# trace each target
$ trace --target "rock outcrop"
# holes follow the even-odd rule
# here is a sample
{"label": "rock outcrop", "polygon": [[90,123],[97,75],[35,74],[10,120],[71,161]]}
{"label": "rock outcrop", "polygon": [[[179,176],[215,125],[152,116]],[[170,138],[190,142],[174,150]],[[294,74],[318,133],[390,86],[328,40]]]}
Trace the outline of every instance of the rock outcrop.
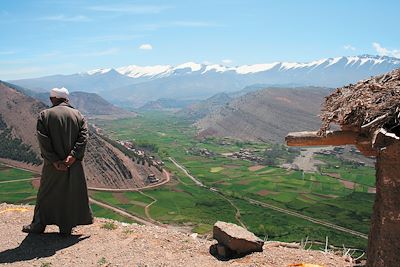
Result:
{"label": "rock outcrop", "polygon": [[259,238],[244,228],[234,224],[219,221],[214,224],[213,231],[213,238],[217,240],[216,250],[212,248],[211,250],[215,253],[220,257],[225,258],[229,258],[243,256],[253,252],[262,252],[263,250],[264,241]]}

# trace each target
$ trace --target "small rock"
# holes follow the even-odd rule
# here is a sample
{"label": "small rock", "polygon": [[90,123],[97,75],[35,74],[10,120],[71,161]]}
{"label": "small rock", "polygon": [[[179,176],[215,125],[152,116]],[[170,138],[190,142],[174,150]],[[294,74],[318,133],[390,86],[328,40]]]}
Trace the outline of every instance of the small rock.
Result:
{"label": "small rock", "polygon": [[197,240],[198,234],[196,233],[194,233],[190,235],[191,238],[195,240],[196,238]]}
{"label": "small rock", "polygon": [[252,233],[240,226],[230,223],[229,223],[219,221],[214,224],[213,231],[213,238],[217,240],[219,244],[225,246],[231,250],[239,255],[243,255],[248,254],[254,252],[262,252],[264,243],[263,241]]}

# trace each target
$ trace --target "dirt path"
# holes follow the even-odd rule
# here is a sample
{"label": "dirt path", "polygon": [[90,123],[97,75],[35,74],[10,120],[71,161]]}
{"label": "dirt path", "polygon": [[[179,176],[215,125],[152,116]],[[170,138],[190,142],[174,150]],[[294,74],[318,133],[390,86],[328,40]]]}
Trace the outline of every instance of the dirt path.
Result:
{"label": "dirt path", "polygon": [[147,218],[155,224],[161,224],[161,223],[153,219],[150,214],[150,207],[157,202],[157,201],[158,200],[153,197],[141,191],[139,191],[139,193],[153,200],[152,202],[144,207],[145,214]]}
{"label": "dirt path", "polygon": [[188,177],[195,182],[195,184],[202,187],[206,187],[203,183],[190,174],[186,169],[171,157],[169,157],[169,160],[177,167],[185,173],[187,177]]}
{"label": "dirt path", "polygon": [[246,225],[241,221],[241,216],[239,208],[229,199],[222,194],[220,194],[220,196],[230,203],[232,207],[236,210],[235,217],[237,221],[238,221],[240,225],[246,229],[247,229]]}
{"label": "dirt path", "polygon": [[169,173],[164,169],[163,172],[166,178],[166,179],[161,181],[158,183],[151,184],[143,187],[133,188],[116,189],[110,188],[104,188],[92,187],[88,187],[88,190],[96,191],[113,192],[136,192],[144,189],[148,189],[158,187],[170,182],[171,178]]}
{"label": "dirt path", "polygon": [[95,200],[93,198],[89,198],[89,200],[90,202],[102,207],[105,208],[109,209],[121,215],[129,218],[141,224],[148,225],[156,225],[152,222],[147,220],[145,220],[137,216],[135,216],[122,209],[112,206],[106,203]]}
{"label": "dirt path", "polygon": [[5,183],[21,182],[22,181],[31,181],[36,179],[40,179],[38,178],[29,178],[25,179],[20,179],[14,180],[0,181],[0,184]]}
{"label": "dirt path", "polygon": [[24,163],[13,160],[2,158],[0,158],[0,163],[5,166],[21,170],[26,171],[37,174],[40,174],[40,172],[42,165],[37,166]]}

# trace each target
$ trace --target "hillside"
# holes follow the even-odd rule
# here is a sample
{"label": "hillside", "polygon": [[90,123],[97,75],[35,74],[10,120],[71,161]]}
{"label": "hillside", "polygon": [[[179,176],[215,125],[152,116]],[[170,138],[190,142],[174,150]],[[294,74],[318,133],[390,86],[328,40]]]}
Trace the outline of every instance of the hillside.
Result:
{"label": "hillside", "polygon": [[[34,206],[19,206],[4,204],[0,204],[0,235],[8,236],[6,241],[0,243],[0,264],[9,264],[6,266],[203,266],[267,266],[272,267],[303,263],[318,264],[327,267],[338,267],[353,266],[343,257],[320,251],[313,251],[295,248],[287,248],[283,242],[280,247],[271,242],[267,242],[264,246],[264,252],[254,253],[243,258],[233,259],[229,261],[220,261],[209,254],[209,247],[216,242],[161,226],[149,226],[123,223],[106,219],[96,218],[94,225],[76,227],[71,237],[63,238],[53,233],[58,231],[57,227],[47,227],[45,235],[28,235],[21,232],[22,225],[27,224],[31,220]],[[15,208],[23,209],[19,211],[11,210]],[[115,225],[115,229],[110,228]]]}
{"label": "hillside", "polygon": [[[41,162],[39,149],[35,134],[36,130],[36,121],[38,113],[47,106],[43,103],[31,97],[25,95],[9,87],[5,83],[0,83],[0,105],[1,125],[0,130],[2,134],[6,128],[10,133],[6,142],[2,142],[2,147],[11,143],[17,143],[12,148],[12,153],[5,153],[2,157],[36,164],[40,164]],[[137,164],[119,150],[92,131],[91,131],[87,147],[87,151],[84,162],[89,186],[116,188],[139,187],[144,185],[148,174],[153,172],[162,179],[162,174],[153,167],[149,167],[146,165]],[[24,158],[19,157],[28,152],[32,153]],[[26,157],[34,159],[31,160],[24,160]]]}
{"label": "hillside", "polygon": [[246,140],[257,140],[278,142],[282,142],[286,134],[291,131],[309,130],[318,129],[320,126],[320,120],[316,117],[319,113],[321,104],[325,96],[329,94],[330,89],[314,87],[303,87],[299,88],[271,88],[249,93],[241,97],[235,99],[228,104],[206,116],[195,124],[199,130],[199,136],[226,136]]}
{"label": "hillside", "polygon": [[185,108],[178,112],[178,115],[188,117],[194,119],[200,119],[222,107],[224,105],[231,101],[233,98],[229,95],[226,93],[219,93],[211,97],[201,101],[193,104]]}
{"label": "hillside", "polygon": [[135,116],[136,114],[115,106],[106,101],[104,98],[95,93],[90,93],[78,91],[70,93],[70,101],[71,105],[79,110],[84,114],[88,116],[109,115],[121,117],[128,116]]}

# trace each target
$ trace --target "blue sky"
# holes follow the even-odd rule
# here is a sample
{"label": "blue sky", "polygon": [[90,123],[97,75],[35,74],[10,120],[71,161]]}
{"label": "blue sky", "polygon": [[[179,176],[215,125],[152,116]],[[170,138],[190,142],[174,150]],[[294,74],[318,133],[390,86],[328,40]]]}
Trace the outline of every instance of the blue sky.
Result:
{"label": "blue sky", "polygon": [[346,55],[376,54],[400,57],[400,40],[398,14],[400,7],[400,1],[338,0],[333,1],[315,0],[212,0],[129,1],[19,0],[0,0],[0,79],[6,80],[41,76],[60,73],[67,74],[99,68],[116,67],[127,65],[147,65],[166,64],[175,65],[190,61],[230,65],[238,65],[284,61],[306,62],[322,58]]}

